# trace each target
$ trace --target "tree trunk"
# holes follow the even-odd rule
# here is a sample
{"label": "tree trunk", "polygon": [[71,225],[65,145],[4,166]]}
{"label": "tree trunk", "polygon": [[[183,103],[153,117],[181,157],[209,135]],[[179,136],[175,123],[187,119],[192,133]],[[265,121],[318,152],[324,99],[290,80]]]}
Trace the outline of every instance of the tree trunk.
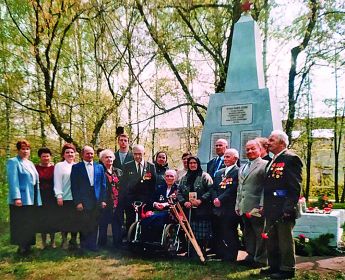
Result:
{"label": "tree trunk", "polygon": [[292,131],[294,126],[294,122],[296,110],[296,104],[300,93],[295,91],[295,82],[297,75],[297,60],[300,53],[307,47],[311,37],[313,31],[316,24],[318,13],[319,7],[319,3],[315,0],[309,0],[308,2],[310,9],[310,15],[307,27],[304,33],[304,37],[302,42],[297,46],[291,49],[291,64],[289,73],[288,84],[288,116],[285,127],[285,131],[288,136],[290,144],[292,139]]}

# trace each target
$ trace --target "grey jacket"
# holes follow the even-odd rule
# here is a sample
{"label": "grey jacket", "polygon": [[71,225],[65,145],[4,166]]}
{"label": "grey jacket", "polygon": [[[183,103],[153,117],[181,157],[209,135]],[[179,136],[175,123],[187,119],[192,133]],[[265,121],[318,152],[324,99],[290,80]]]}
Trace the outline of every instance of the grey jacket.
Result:
{"label": "grey jacket", "polygon": [[264,182],[266,175],[266,171],[265,169],[268,161],[264,160],[259,157],[252,162],[250,167],[249,172],[245,172],[246,176],[243,174],[246,167],[246,164],[242,166],[239,171],[239,183],[235,208],[235,210],[240,212],[241,215],[251,211],[254,208],[258,208],[263,206],[264,192]]}

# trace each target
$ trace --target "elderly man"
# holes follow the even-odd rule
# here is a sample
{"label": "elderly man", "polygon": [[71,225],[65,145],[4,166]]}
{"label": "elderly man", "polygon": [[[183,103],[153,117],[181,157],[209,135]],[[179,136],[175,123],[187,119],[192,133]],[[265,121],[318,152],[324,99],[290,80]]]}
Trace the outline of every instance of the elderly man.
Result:
{"label": "elderly man", "polygon": [[223,260],[232,262],[236,261],[239,248],[239,238],[237,229],[240,221],[239,217],[235,211],[235,206],[237,194],[238,180],[238,171],[239,169],[236,164],[239,157],[238,151],[235,149],[226,149],[224,155],[224,160],[225,168],[220,169],[215,175],[213,188],[211,192],[213,204],[213,224],[215,253]]}
{"label": "elderly man", "polygon": [[93,161],[94,151],[92,147],[88,146],[84,146],[81,152],[82,161],[72,166],[71,177],[71,189],[74,202],[78,211],[82,211],[84,215],[86,223],[81,233],[81,248],[87,250],[96,251],[98,250],[97,243],[98,208],[106,208],[106,180],[103,166]]}
{"label": "elderly man", "polygon": [[238,215],[242,217],[244,228],[244,242],[246,250],[248,254],[244,261],[241,262],[241,264],[257,267],[267,266],[267,261],[266,250],[263,239],[261,237],[264,227],[264,218],[262,217],[263,201],[263,185],[266,173],[265,170],[268,161],[261,159],[260,154],[260,144],[255,140],[251,140],[246,143],[246,154],[249,161],[239,169],[239,185],[237,193],[237,197],[235,210]]}
{"label": "elderly man", "polygon": [[283,131],[275,130],[270,135],[268,141],[268,147],[270,152],[274,154],[273,159],[267,167],[266,179],[264,183],[264,214],[266,218],[266,233],[268,237],[267,242],[267,252],[269,268],[260,270],[262,275],[269,275],[273,279],[287,279],[295,277],[295,251],[292,231],[295,224],[297,209],[297,205],[301,189],[302,175],[302,163],[299,157],[287,149],[288,143],[288,137]]}
{"label": "elderly man", "polygon": [[146,208],[147,210],[153,203],[153,196],[155,191],[156,175],[155,166],[151,163],[144,160],[144,147],[141,145],[134,145],[132,150],[133,152],[134,160],[124,164],[123,169],[122,191],[121,189],[119,194],[124,193],[127,197],[126,210],[126,226],[128,231],[130,225],[135,221],[135,213],[133,208],[131,204],[135,201],[140,201],[147,205]]}
{"label": "elderly man", "polygon": [[118,136],[117,139],[119,147],[119,149],[115,154],[115,158],[113,164],[115,168],[118,168],[122,170],[124,164],[133,160],[133,155],[129,150],[129,139],[128,135],[123,133]]}
{"label": "elderly man", "polygon": [[207,173],[211,175],[212,179],[214,179],[216,172],[221,169],[225,167],[224,162],[224,153],[228,146],[228,142],[224,139],[218,139],[215,144],[215,148],[217,156],[217,157],[214,158],[207,163]]}

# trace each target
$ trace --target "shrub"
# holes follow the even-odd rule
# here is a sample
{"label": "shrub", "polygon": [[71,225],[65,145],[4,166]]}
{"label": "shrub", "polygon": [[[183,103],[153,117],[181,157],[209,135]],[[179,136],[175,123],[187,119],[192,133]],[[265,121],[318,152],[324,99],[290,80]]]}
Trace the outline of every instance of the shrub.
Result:
{"label": "shrub", "polygon": [[326,255],[331,256],[337,255],[337,251],[332,247],[329,244],[330,240],[335,236],[333,234],[327,233],[328,234],[323,234],[318,237],[319,238],[312,239],[307,238],[305,235],[301,234],[296,238],[294,238],[295,242],[296,253],[297,255],[306,256],[322,256]]}

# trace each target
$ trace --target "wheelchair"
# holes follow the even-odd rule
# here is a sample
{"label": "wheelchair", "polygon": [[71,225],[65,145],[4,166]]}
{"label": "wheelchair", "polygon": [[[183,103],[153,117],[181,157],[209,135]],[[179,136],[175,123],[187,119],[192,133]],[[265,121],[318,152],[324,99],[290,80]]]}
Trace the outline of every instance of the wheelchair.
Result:
{"label": "wheelchair", "polygon": [[127,237],[127,241],[129,245],[130,250],[134,252],[155,251],[160,251],[166,253],[170,256],[175,256],[181,252],[184,235],[183,230],[180,225],[174,220],[170,214],[170,210],[165,210],[155,213],[151,211],[144,212],[145,205],[140,201],[135,201],[132,203],[135,213],[135,222],[130,226]]}

